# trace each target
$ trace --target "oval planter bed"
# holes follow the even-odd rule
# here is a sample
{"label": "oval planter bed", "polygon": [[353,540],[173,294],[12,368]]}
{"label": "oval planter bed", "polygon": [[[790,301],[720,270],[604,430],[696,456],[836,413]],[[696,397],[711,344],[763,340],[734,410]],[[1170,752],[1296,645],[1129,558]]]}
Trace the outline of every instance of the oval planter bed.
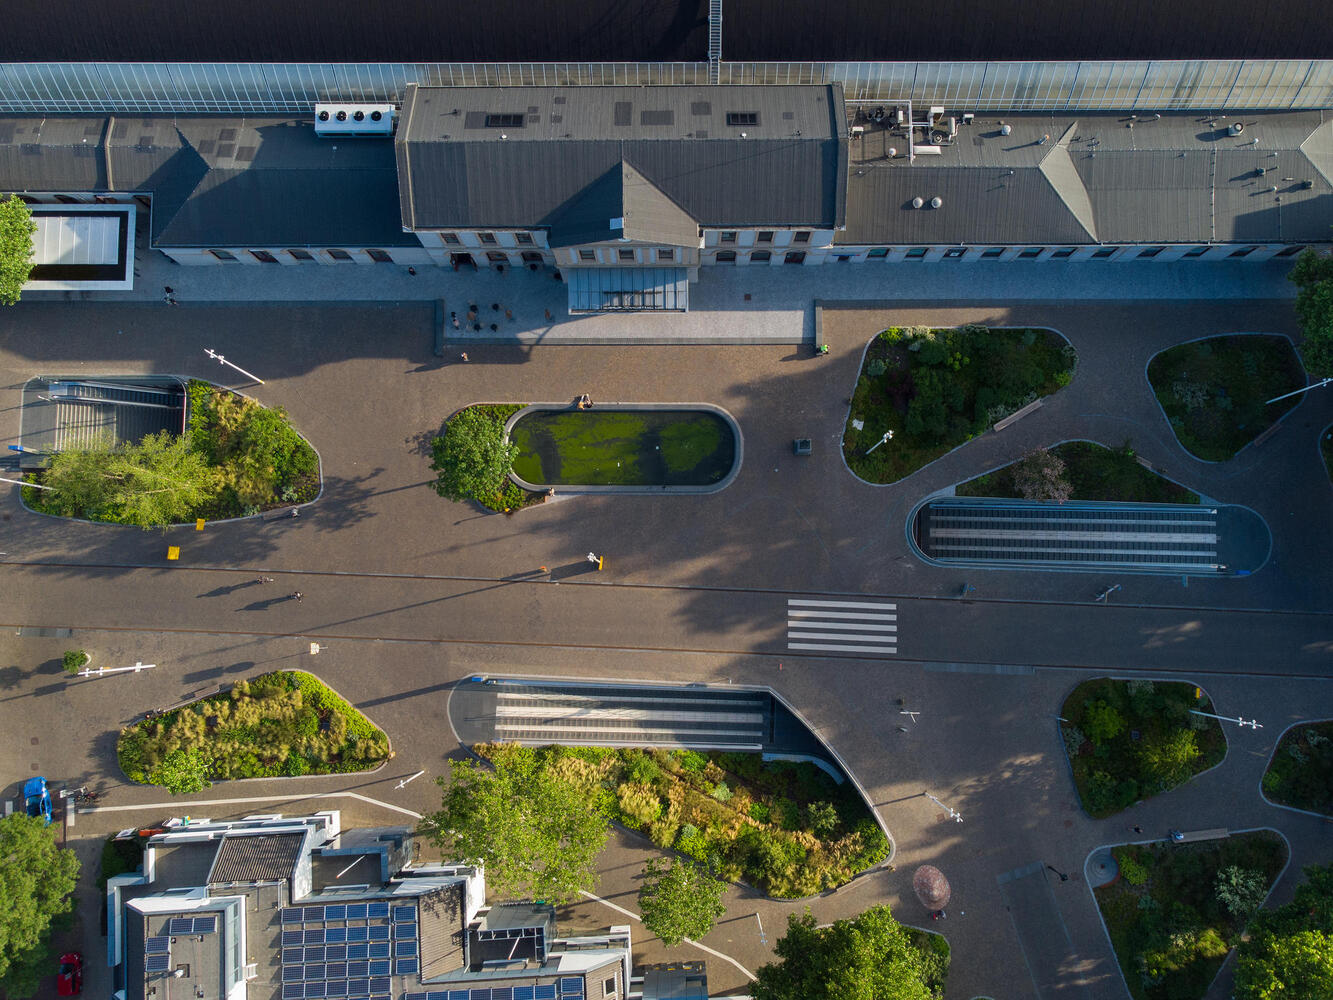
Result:
{"label": "oval planter bed", "polygon": [[599,404],[594,405],[536,404],[517,412],[506,424],[507,439],[515,446],[512,475],[517,484],[532,491],[556,487],[565,492],[715,492],[729,484],[740,467],[741,439],[736,423],[724,410],[705,404]]}

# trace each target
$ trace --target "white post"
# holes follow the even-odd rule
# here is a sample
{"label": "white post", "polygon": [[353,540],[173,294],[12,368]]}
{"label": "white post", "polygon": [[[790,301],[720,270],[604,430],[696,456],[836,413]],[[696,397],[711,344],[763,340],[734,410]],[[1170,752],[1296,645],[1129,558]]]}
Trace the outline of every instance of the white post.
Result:
{"label": "white post", "polygon": [[962,819],[961,813],[946,805],[937,798],[929,793],[923,791],[923,795],[940,807],[946,810],[950,818],[954,819],[956,822],[961,823]]}
{"label": "white post", "polygon": [[424,769],[417,772],[408,778],[400,780],[395,787],[397,789],[403,789],[408,784],[425,773]]}
{"label": "white post", "polygon": [[143,664],[141,661],[132,666],[115,668],[108,668],[100,667],[95,669],[89,668],[79,672],[78,676],[87,678],[90,677],[96,677],[100,678],[106,674],[112,674],[124,672],[132,672],[137,674],[140,671],[154,668],[157,664]]}
{"label": "white post", "polygon": [[210,348],[206,348],[206,353],[209,357],[217,361],[221,364],[230,367],[251,379],[260,384],[266,384],[263,380],[229,361],[222,355]]}
{"label": "white post", "polygon": [[1264,727],[1255,720],[1245,721],[1243,717],[1231,718],[1218,715],[1197,710],[1190,710],[1191,714],[1214,718],[1223,721],[1236,723],[1241,728],[1249,727],[1255,729]]}
{"label": "white post", "polygon": [[1333,377],[1327,377],[1318,382],[1308,386],[1280,396],[1267,400],[1264,405],[1268,405],[1277,401],[1306,392],[1311,390],[1329,385],[1333,381]]}
{"label": "white post", "polygon": [[54,488],[41,485],[34,483],[0,477],[0,482],[4,482],[22,486],[29,487],[41,490],[54,490]]}
{"label": "white post", "polygon": [[891,440],[893,436],[893,431],[889,429],[883,436],[880,441],[879,441],[868,450],[865,454],[868,455],[874,451],[875,449]]}

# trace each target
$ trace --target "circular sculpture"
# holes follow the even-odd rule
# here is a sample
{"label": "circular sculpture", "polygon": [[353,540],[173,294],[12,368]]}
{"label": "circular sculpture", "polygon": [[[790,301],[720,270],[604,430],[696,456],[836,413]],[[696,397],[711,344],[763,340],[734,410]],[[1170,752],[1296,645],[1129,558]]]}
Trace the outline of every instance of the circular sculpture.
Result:
{"label": "circular sculpture", "polygon": [[944,910],[951,896],[951,887],[941,871],[933,866],[923,865],[918,868],[914,874],[912,883],[914,892],[922,905],[932,912]]}

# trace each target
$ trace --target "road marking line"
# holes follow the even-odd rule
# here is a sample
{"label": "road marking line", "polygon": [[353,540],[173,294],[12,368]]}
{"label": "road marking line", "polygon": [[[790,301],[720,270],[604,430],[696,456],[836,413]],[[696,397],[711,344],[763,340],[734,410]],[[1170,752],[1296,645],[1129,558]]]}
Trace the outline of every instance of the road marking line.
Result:
{"label": "road marking line", "polygon": [[825,639],[849,643],[859,643],[896,642],[896,636],[876,635],[858,636],[839,633],[788,631],[788,639]]}
{"label": "road marking line", "polygon": [[852,630],[869,633],[876,632],[897,632],[897,625],[881,625],[865,623],[847,623],[819,620],[788,620],[787,628],[810,628],[814,627],[828,629]]}
{"label": "road marking line", "polygon": [[330,791],[307,794],[245,797],[199,800],[179,800],[164,802],[109,806],[98,806],[79,809],[83,813],[121,812],[148,810],[171,810],[180,811],[184,808],[193,808],[201,806],[269,802],[294,801],[325,798],[351,798],[418,819],[424,818],[421,813],[353,792]]}
{"label": "road marking line", "polygon": [[834,613],[789,609],[788,617],[845,619],[852,620],[881,621],[897,621],[897,614],[877,614],[853,612],[842,612]]}
{"label": "road marking line", "polygon": [[876,609],[896,610],[896,604],[883,602],[851,602],[829,601],[797,599],[788,599],[788,606],[827,607]]}
{"label": "road marking line", "polygon": [[863,652],[873,652],[896,653],[896,646],[885,647],[869,646],[841,646],[817,644],[797,643],[788,642],[788,649],[795,649],[821,651],[834,651],[858,653]]}

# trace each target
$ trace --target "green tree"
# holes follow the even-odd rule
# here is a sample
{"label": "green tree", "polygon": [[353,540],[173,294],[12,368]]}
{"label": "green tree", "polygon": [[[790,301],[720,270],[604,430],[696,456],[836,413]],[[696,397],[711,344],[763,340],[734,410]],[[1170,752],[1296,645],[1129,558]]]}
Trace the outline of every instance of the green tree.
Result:
{"label": "green tree", "polygon": [[1297,888],[1290,903],[1275,910],[1258,911],[1250,922],[1248,937],[1238,945],[1235,1000],[1298,1000],[1333,997],[1333,870],[1332,866],[1305,868],[1305,880]]}
{"label": "green tree", "polygon": [[47,827],[41,819],[17,814],[0,820],[0,992],[11,998],[27,998],[37,993],[43,977],[50,973],[49,942],[52,920],[70,912],[80,866],[74,851],[57,847],[55,840],[56,826]]}
{"label": "green tree", "polygon": [[698,940],[711,930],[715,921],[727,912],[721,901],[726,888],[724,883],[714,878],[701,865],[678,858],[671,859],[653,858],[646,865],[638,900],[644,926],[668,946],[676,946],[687,938]]}
{"label": "green tree", "polygon": [[1302,326],[1303,341],[1299,349],[1307,371],[1317,377],[1333,375],[1333,258],[1318,254],[1312,249],[1307,249],[1298,258],[1288,276],[1299,288],[1296,304],[1296,310]]}
{"label": "green tree", "polygon": [[1103,699],[1086,704],[1082,727],[1093,742],[1099,746],[1113,739],[1124,731],[1126,723],[1122,715]]}
{"label": "green tree", "polygon": [[503,421],[498,415],[478,407],[472,407],[462,411],[449,420],[443,435],[432,440],[432,468],[438,475],[433,487],[441,496],[456,501],[471,499],[490,500],[497,495],[510,471],[518,448],[504,440]]}
{"label": "green tree", "polygon": [[11,305],[18,303],[23,285],[27,282],[33,266],[33,237],[37,228],[31,217],[31,211],[28,205],[16,196],[11,195],[0,201],[0,304]]}
{"label": "green tree", "polygon": [[150,783],[164,787],[173,795],[194,794],[210,786],[208,775],[211,762],[201,749],[176,749],[163,758],[161,762],[150,770],[148,777]]}
{"label": "green tree", "polygon": [[1194,766],[1201,754],[1197,744],[1197,734],[1192,730],[1178,729],[1163,735],[1144,738],[1139,753],[1140,764],[1147,775],[1158,781],[1163,788],[1170,787],[1182,783],[1192,775]]}
{"label": "green tree", "polygon": [[529,748],[506,747],[492,756],[493,772],[467,760],[453,763],[450,777],[436,779],[443,790],[442,809],[423,818],[421,828],[448,858],[484,866],[489,891],[499,900],[528,896],[556,903],[570,902],[596,886],[596,860],[608,837],[608,820],[590,789],[541,765]]}
{"label": "green tree", "polygon": [[1242,944],[1238,955],[1234,995],[1237,1000],[1310,1000],[1333,997],[1333,936],[1319,931],[1309,930],[1286,936],[1263,935]]}
{"label": "green tree", "polygon": [[1262,872],[1238,867],[1233,865],[1218,871],[1215,885],[1215,894],[1218,900],[1236,918],[1247,919],[1262,903],[1267,893],[1267,880]]}
{"label": "green tree", "polygon": [[894,919],[887,906],[875,906],[852,920],[840,920],[828,927],[819,928],[808,910],[802,918],[790,914],[787,932],[774,948],[781,962],[760,966],[750,992],[754,1000],[930,1000],[933,993],[925,981],[921,953],[914,947],[906,930]]}
{"label": "green tree", "polygon": [[182,522],[194,516],[195,511],[215,495],[218,483],[216,470],[209,466],[204,455],[192,450],[187,440],[164,431],[146,436],[137,445],[128,443],[112,448],[104,444],[85,449],[56,452],[43,482],[54,491],[45,498],[45,505],[64,515],[133,524],[147,529]]}
{"label": "green tree", "polygon": [[1015,487],[1023,499],[1063,503],[1071,498],[1073,489],[1066,475],[1066,464],[1060,457],[1046,449],[1040,449],[1031,453],[1014,465],[1012,476]]}

